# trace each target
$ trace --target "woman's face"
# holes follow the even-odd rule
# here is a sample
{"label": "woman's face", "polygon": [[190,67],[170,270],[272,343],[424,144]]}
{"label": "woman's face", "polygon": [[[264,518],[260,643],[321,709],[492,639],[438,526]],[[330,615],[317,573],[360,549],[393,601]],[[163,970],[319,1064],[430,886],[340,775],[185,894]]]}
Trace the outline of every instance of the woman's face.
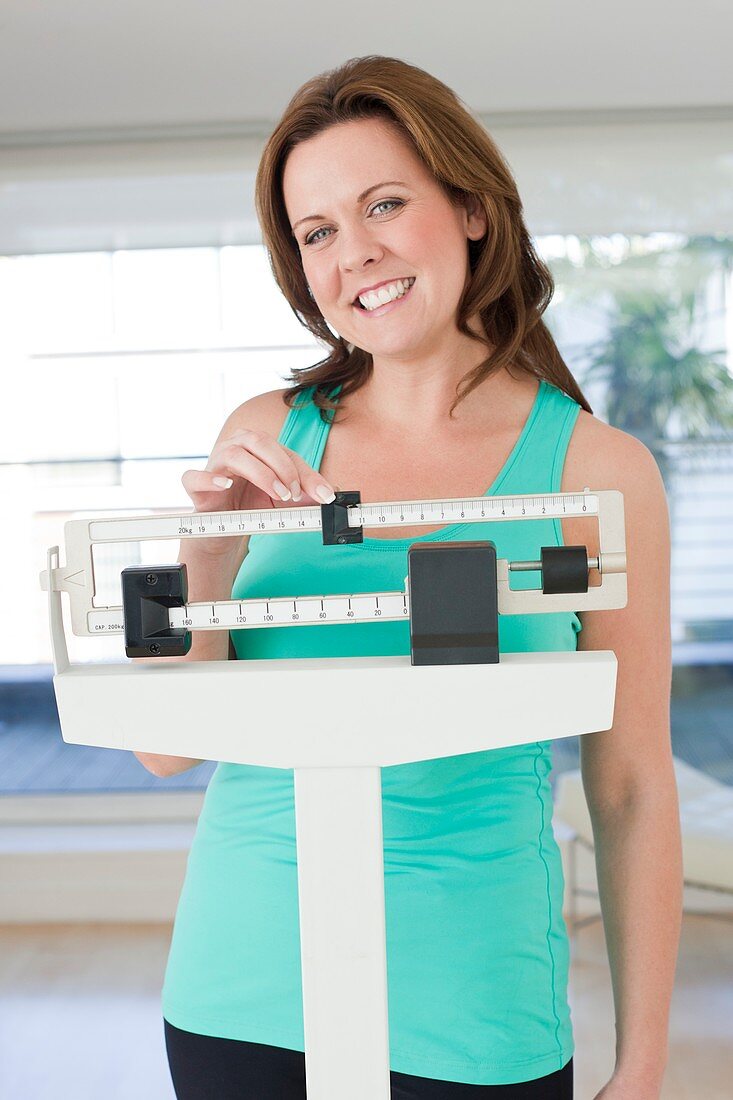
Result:
{"label": "woman's face", "polygon": [[[455,326],[457,306],[470,274],[467,238],[478,239],[487,231],[484,210],[469,214],[464,207],[453,205],[400,133],[387,121],[373,118],[338,124],[295,147],[288,156],[282,178],[285,205],[302,260],[302,266],[316,305],[333,330],[349,342],[380,359],[414,359],[446,345],[446,334],[463,339]],[[362,288],[409,277],[416,280],[405,297],[369,313],[354,302]]]}

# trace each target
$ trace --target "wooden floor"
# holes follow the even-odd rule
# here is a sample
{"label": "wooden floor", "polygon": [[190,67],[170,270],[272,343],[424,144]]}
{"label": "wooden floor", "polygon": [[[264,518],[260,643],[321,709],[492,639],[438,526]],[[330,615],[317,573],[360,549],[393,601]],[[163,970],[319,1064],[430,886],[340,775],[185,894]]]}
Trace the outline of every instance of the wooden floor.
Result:
{"label": "wooden floor", "polygon": [[[63,1096],[80,1100],[174,1100],[164,1052],[159,996],[171,930],[169,925],[76,925],[0,926],[0,1097],[4,1100],[53,1100]],[[676,993],[671,1022],[671,1055],[662,1100],[730,1100],[733,1077],[733,924],[711,918],[689,916],[685,919]],[[609,978],[600,923],[579,931],[574,950],[571,999],[576,1041],[576,1100],[591,1100],[611,1070],[613,1046],[613,1017]]]}

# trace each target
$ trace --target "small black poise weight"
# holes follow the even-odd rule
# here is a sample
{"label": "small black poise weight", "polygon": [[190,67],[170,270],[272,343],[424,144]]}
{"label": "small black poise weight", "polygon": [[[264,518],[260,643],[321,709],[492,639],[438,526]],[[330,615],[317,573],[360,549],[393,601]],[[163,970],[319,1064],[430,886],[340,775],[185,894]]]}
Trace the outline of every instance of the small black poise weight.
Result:
{"label": "small black poise weight", "polygon": [[588,562],[587,547],[583,545],[577,546],[541,547],[542,575],[542,590],[544,594],[560,594],[588,592]]}
{"label": "small black poise weight", "polygon": [[187,601],[187,571],[184,562],[171,566],[147,566],[129,567],[122,570],[121,576],[124,622],[125,648],[127,657],[182,656],[189,652],[191,645],[191,631],[184,628],[170,628],[168,610],[173,607],[183,607]]}
{"label": "small black poise weight", "polygon": [[496,545],[489,541],[466,541],[446,544],[416,543],[408,548],[408,581],[409,585],[411,665],[499,663]]}
{"label": "small black poise weight", "polygon": [[324,545],[354,544],[363,542],[363,527],[349,527],[348,522],[348,512],[350,508],[361,503],[360,491],[340,491],[335,494],[335,500],[321,506],[322,518],[322,540]]}

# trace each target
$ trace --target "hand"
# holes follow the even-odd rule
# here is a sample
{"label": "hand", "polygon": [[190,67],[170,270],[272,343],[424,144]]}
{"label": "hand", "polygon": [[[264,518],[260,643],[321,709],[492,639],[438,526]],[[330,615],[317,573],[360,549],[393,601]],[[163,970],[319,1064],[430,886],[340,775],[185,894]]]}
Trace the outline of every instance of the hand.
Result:
{"label": "hand", "polygon": [[661,1085],[641,1085],[637,1082],[626,1080],[625,1082],[614,1074],[610,1080],[595,1096],[593,1100],[659,1100],[661,1093]]}
{"label": "hand", "polygon": [[[204,470],[187,470],[180,479],[193,504],[195,512],[255,510],[295,504],[306,505],[328,503],[335,495],[332,486],[294,451],[278,443],[276,439],[260,431],[239,429],[216,443]],[[227,538],[206,539],[210,552],[226,554],[229,549]],[[229,479],[230,485],[216,485],[216,477]],[[319,487],[325,489],[326,501],[321,500],[317,495]],[[286,496],[274,485],[277,480],[285,487]]]}

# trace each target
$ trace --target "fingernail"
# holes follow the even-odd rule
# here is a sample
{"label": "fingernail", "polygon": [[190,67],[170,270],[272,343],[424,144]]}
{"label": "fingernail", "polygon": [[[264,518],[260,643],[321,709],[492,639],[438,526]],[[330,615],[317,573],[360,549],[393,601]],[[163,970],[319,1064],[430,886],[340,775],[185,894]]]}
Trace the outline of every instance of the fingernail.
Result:
{"label": "fingernail", "polygon": [[233,480],[231,478],[221,477],[213,477],[214,484],[223,488],[228,488],[233,484]]}
{"label": "fingernail", "polygon": [[280,496],[282,500],[287,500],[291,498],[291,493],[283,483],[279,480],[275,480],[274,485],[275,492]]}
{"label": "fingernail", "polygon": [[319,485],[316,490],[316,497],[323,503],[331,503],[335,498],[335,493],[330,489],[324,485]]}
{"label": "fingernail", "polygon": [[293,500],[297,501],[297,500],[301,499],[302,494],[302,490],[300,485],[298,481],[293,481],[291,484],[291,489]]}

